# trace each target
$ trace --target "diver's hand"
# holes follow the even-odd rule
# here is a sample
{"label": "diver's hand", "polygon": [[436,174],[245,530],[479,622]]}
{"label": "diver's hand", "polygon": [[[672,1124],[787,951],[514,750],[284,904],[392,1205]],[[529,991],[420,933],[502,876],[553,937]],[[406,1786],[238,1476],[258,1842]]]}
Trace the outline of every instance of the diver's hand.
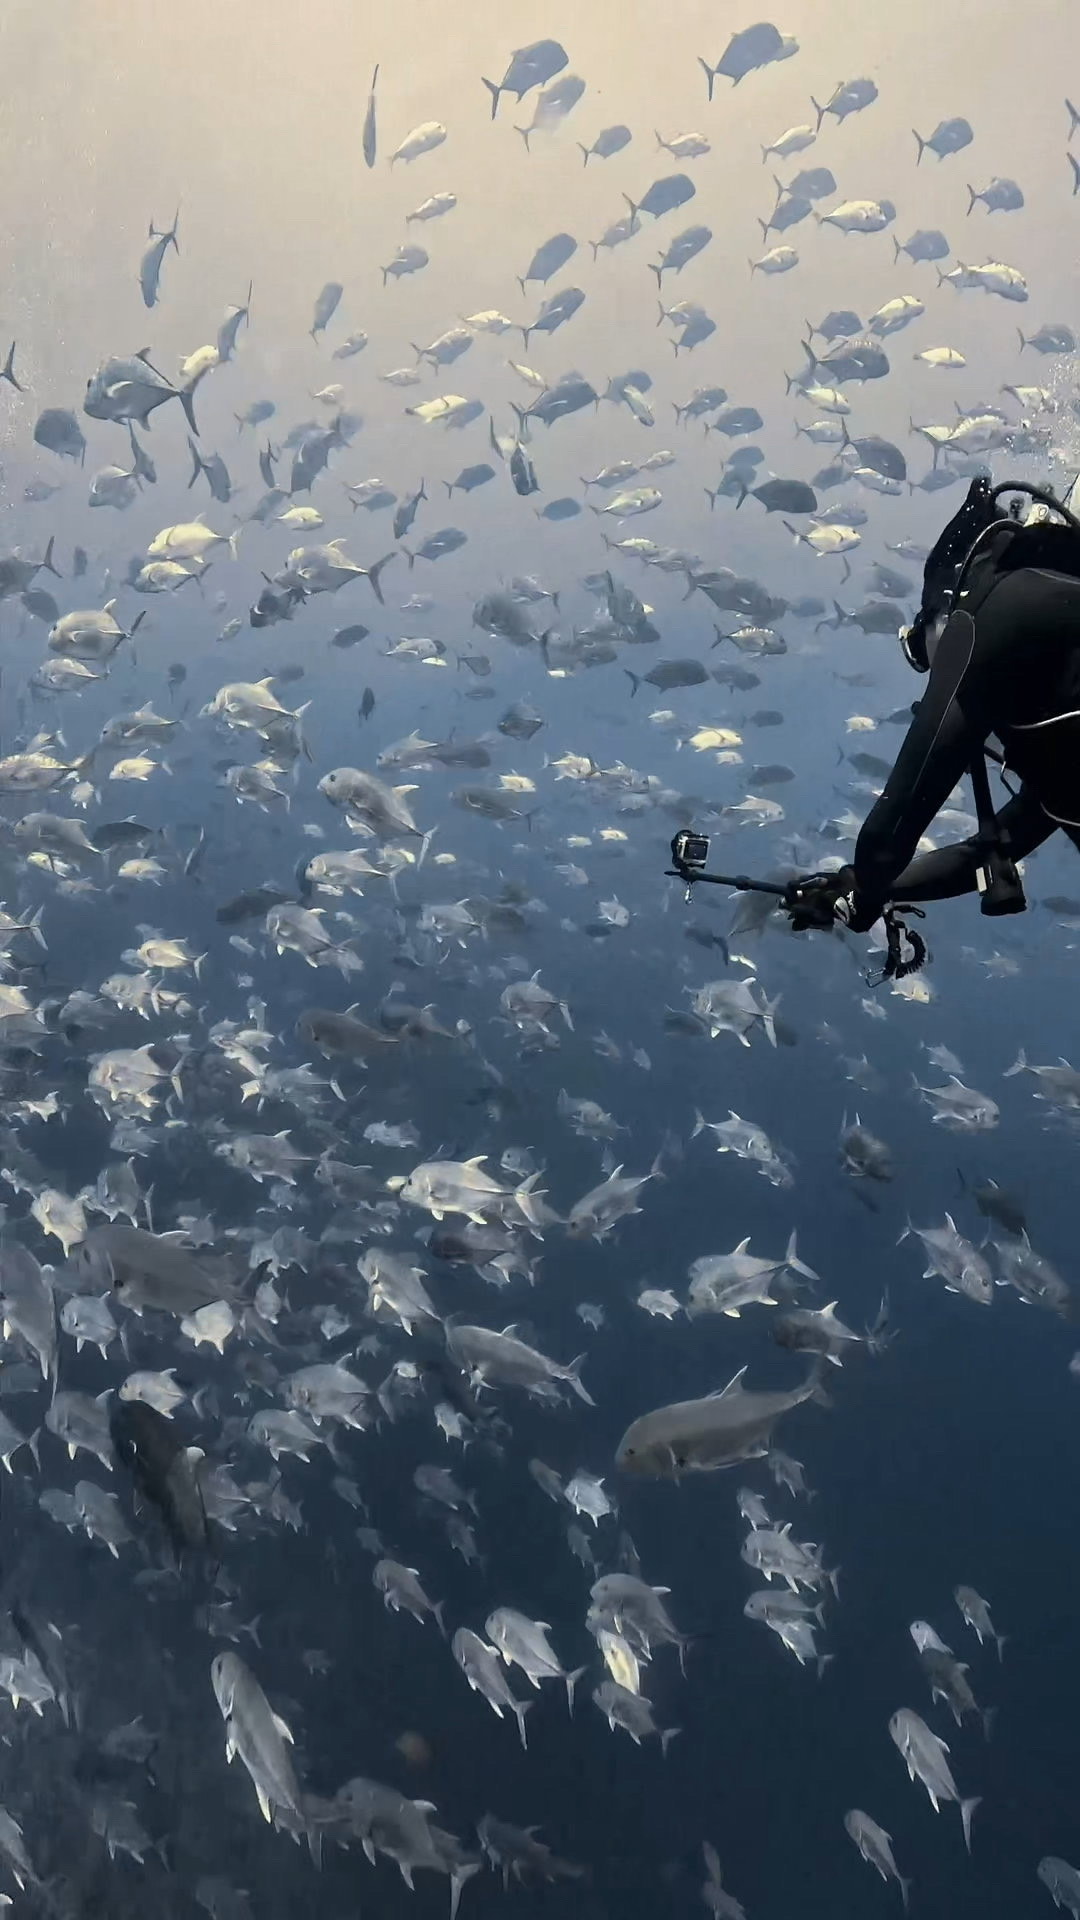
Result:
{"label": "diver's hand", "polygon": [[844,925],[849,932],[867,933],[881,917],[884,910],[882,903],[869,902],[860,896],[856,887],[853,869],[849,867],[842,870],[848,881],[844,889],[835,902],[834,914],[836,921]]}
{"label": "diver's hand", "polygon": [[846,909],[850,907],[850,895],[854,882],[853,868],[845,867],[833,872],[819,872],[801,877],[790,884],[784,906],[790,916],[793,930],[828,930],[838,922],[846,923]]}

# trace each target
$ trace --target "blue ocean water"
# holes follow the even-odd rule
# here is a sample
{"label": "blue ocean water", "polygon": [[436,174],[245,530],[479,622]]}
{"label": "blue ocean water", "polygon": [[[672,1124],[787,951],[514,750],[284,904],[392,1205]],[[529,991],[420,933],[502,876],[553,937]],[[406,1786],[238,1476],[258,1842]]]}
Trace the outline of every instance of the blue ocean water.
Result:
{"label": "blue ocean water", "polygon": [[[23,937],[8,977],[24,989],[43,1031],[3,1036],[5,1238],[44,1261],[58,1307],[73,1295],[62,1247],[30,1210],[40,1187],[73,1197],[129,1152],[157,1232],[206,1216],[213,1253],[280,1263],[275,1326],[248,1311],[220,1353],[114,1304],[120,1340],[102,1355],[60,1334],[60,1388],[114,1394],[133,1369],[173,1367],[196,1400],[177,1413],[176,1432],[230,1469],[250,1504],[236,1531],[177,1573],[118,1461],[111,1472],[44,1429],[38,1465],[25,1451],[0,1500],[1,1651],[23,1657],[27,1614],[55,1634],[79,1713],[67,1727],[56,1701],[4,1709],[1,1802],[33,1865],[25,1892],[3,1880],[29,1913],[445,1912],[447,1878],[421,1867],[411,1894],[381,1832],[374,1867],[325,1815],[343,1782],[363,1774],[433,1808],[479,1862],[477,1823],[495,1813],[586,1871],[547,1885],[509,1883],[486,1862],[462,1890],[462,1914],[674,1915],[700,1910],[704,1841],[749,1920],[897,1911],[900,1891],[879,1881],[842,1829],[862,1807],[890,1834],[913,1910],[927,1920],[1050,1909],[1035,1870],[1045,1855],[1075,1860],[1075,1341],[1070,1315],[1056,1315],[999,1286],[991,1307],[924,1279],[920,1243],[947,1216],[993,1261],[972,1187],[991,1179],[1022,1196],[1033,1245],[1071,1283],[1074,1131],[1029,1075],[1004,1078],[1020,1047],[1033,1065],[1071,1056],[1074,856],[1052,844],[1027,862],[1028,916],[1001,925],[981,919],[974,900],[931,908],[916,995],[867,985],[870,941],[737,930],[735,901],[667,878],[668,840],[694,821],[722,869],[759,874],[848,856],[875,783],[859,789],[846,755],[867,751],[890,763],[917,688],[890,635],[817,627],[878,598],[874,562],[899,567],[917,604],[921,566],[892,550],[928,545],[962,496],[814,481],[837,449],[795,433],[815,418],[903,450],[913,481],[948,461],[916,424],[969,431],[996,477],[1071,478],[1077,436],[1073,353],[1041,354],[1016,339],[1074,316],[1061,95],[1073,27],[1062,5],[1041,15],[1045,101],[1017,115],[1011,12],[893,22],[792,5],[768,56],[735,85],[697,63],[753,26],[687,3],[667,22],[467,6],[452,32],[431,7],[398,22],[358,21],[337,3],[224,18],[198,2],[147,40],[136,9],[94,25],[69,8],[59,59],[49,26],[17,8],[1,30],[13,95],[41,100],[12,118],[20,141],[6,306],[25,392],[3,388],[4,553],[38,560],[53,539],[55,616],[116,601],[119,646],[101,684],[45,693],[53,615],[5,595],[2,748],[48,753],[70,769],[41,796],[7,787],[10,828],[27,810],[80,819],[91,834],[134,814],[164,872],[159,886],[119,872],[122,857],[33,861],[5,835],[2,899],[19,919],[41,908],[47,953]],[[688,1267],[748,1239],[778,1260],[792,1230],[817,1279],[798,1303],[837,1308],[856,1330],[888,1297],[888,1343],[826,1381],[831,1401],[784,1417],[776,1444],[802,1462],[812,1497],[793,1498],[761,1462],[653,1483],[618,1473],[615,1450],[630,1420],[726,1384],[790,1387],[807,1375],[773,1340],[769,1310],[651,1318],[635,1304],[643,1287],[687,1297]],[[366,1248],[411,1254],[449,1330],[510,1326],[558,1362],[582,1356],[592,1406],[490,1386],[481,1396],[504,1425],[448,1444],[432,1418],[439,1389],[375,1400],[393,1376],[406,1394],[441,1331],[371,1318],[356,1265]],[[432,1222],[396,1186],[418,1163],[530,1150],[554,1219],[524,1242],[537,1270],[500,1290],[426,1246]],[[384,1608],[359,1527],[416,1570],[449,1629],[506,1605],[549,1625],[563,1668],[585,1670],[571,1719],[560,1680],[537,1692],[508,1667],[509,1685],[532,1701],[524,1750],[468,1687],[435,1623]],[[687,1654],[662,1646],[641,1674],[666,1755],[610,1730],[590,1695],[607,1675],[586,1621],[593,1579],[616,1568],[664,1589]],[[803,1666],[742,1608],[760,1580],[742,1561],[737,1489],[819,1545],[839,1593],[825,1592],[822,1676]],[[243,1758],[227,1760],[210,1659],[234,1645],[293,1739],[323,1865],[262,1819]],[[129,465],[127,428],[85,414],[85,383],[111,356],[143,348],[169,384],[189,385],[203,454],[223,457],[228,502],[192,473],[182,406],[172,398],[135,428],[158,471],[124,511],[90,508],[90,478]],[[395,885],[305,896],[365,964],[362,974],[276,952],[265,916],[223,925],[217,909],[249,887],[297,897],[297,869],[322,849],[405,850]],[[273,1462],[246,1431],[253,1414],[286,1404],[289,1374],[314,1359],[353,1367],[371,1393],[365,1432],[327,1421],[309,1459]],[[270,679],[290,710],[308,702],[295,751],[276,755],[288,807],[240,805],[227,766],[276,758],[258,730],[226,730],[203,712],[221,687]],[[364,567],[445,527],[466,541],[437,560],[308,594],[289,619],[260,629],[249,613],[267,583],[301,577],[295,550],[337,540]],[[814,483],[819,509],[850,513],[848,552],[815,558],[784,513],[719,494],[725,461],[748,438],[768,477]],[[152,928],[206,957],[161,975],[189,1004],[71,1019]],[[447,1034],[328,1062],[303,1043],[305,1008],[347,1009],[377,1026],[401,999],[432,1009]],[[508,67],[516,43],[555,37],[585,91],[524,144],[540,86],[492,113],[479,77]],[[86,1091],[88,1060],[148,1043],[168,1079],[134,1150]],[[807,397],[798,375],[811,322],[852,305],[889,374]],[[935,1813],[887,1734],[890,1715],[911,1707],[946,1741],[958,1790],[978,1797],[969,1858],[955,1808]],[[273,1034],[273,1069],[309,1063],[325,1086],[310,1113],[282,1098],[247,1099],[223,1062],[221,1023]],[[416,836],[352,834],[317,788],[331,767],[414,787]],[[730,569],[789,605],[772,620],[784,653],[762,657],[713,640],[741,623],[690,587],[710,569]],[[673,1031],[707,981],[751,979],[777,1008],[777,1040]],[[780,179],[818,163],[836,177],[816,212],[868,203],[881,230],[844,234],[813,215],[758,242]],[[202,513],[224,545],[175,593],[141,594],[132,583],[153,539]],[[145,781],[114,779],[117,753],[87,756],[110,718],[148,704],[179,723]],[[933,1701],[908,1626],[927,1619],[994,1714],[990,1735]],[[115,1556],[39,1504],[85,1478],[117,1491],[133,1534]],[[616,1165],[648,1179],[639,1210],[595,1242],[569,1235],[569,1207]],[[662,306],[686,299],[716,324],[700,346],[676,352],[648,267],[692,221],[712,238],[680,274],[664,274]],[[458,1554],[411,1480],[417,1466],[447,1464],[476,1500],[476,1564]],[[947,1045],[999,1122],[973,1134],[938,1125],[921,1095]],[[284,1130],[308,1158],[294,1186],[261,1185],[215,1152],[223,1141]],[[775,1187],[693,1124],[750,1120],[789,1158],[790,1185]],[[3,1410],[29,1434],[51,1401],[16,1331],[2,1351]],[[527,1464],[598,1475],[618,1511],[596,1527],[542,1493]],[[491,765],[391,771],[381,756],[414,733],[432,744],[481,740]],[[938,227],[983,282],[959,292],[892,239]],[[313,1172],[327,1153],[372,1170],[374,1200],[344,1221]],[[856,1116],[893,1150],[889,1184],[845,1175],[839,1136]],[[178,251],[148,308],[137,282],[149,221],[179,206]],[[763,422],[751,436],[710,431],[673,410],[705,384]],[[654,181],[682,173],[693,190],[616,246],[597,244]],[[570,1012],[516,1033],[500,996],[533,971]],[[757,685],[629,686],[622,669],[739,665]],[[523,437],[521,412],[572,374],[597,403]],[[253,281],[234,355],[204,373],[181,372]],[[46,407],[70,409],[86,439],[84,464],[62,459],[32,435]],[[416,927],[424,904],[468,901],[479,924],[460,947]],[[378,477],[400,503],[425,483],[407,535],[349,500]],[[598,1102],[621,1129],[605,1146],[566,1125],[559,1093]],[[484,595],[514,595],[534,638],[514,645],[474,612]],[[970,1584],[988,1600],[1006,1650],[978,1644],[951,1597]],[[583,484],[620,459],[624,490],[656,488],[650,510],[596,518],[618,487]],[[577,250],[546,285],[517,281],[542,241],[568,230]],[[293,430],[331,449],[312,490],[289,493]],[[842,73],[873,78],[877,97],[846,118],[817,114]],[[967,210],[972,186],[1014,175],[1025,204],[1014,213]],[[529,819],[469,813],[456,795],[520,775],[500,796]],[[963,114],[974,136],[953,154],[916,158],[933,126]],[[556,334],[519,332],[569,286],[585,300]],[[114,1858],[98,1829],[134,1808],[146,1842]],[[478,404],[464,429],[406,411],[442,395]],[[108,1736],[138,1717],[155,1738],[150,1756],[116,1757]],[[274,448],[282,495],[263,524],[258,451]],[[498,732],[510,704],[528,701],[544,726],[528,741]],[[441,368],[419,351],[471,317],[460,357]],[[412,1122],[419,1145],[393,1150],[364,1140],[364,1127]],[[377,59],[375,166],[365,166],[362,120]],[[441,664],[386,657],[405,637],[436,641]],[[421,245],[428,263],[384,286],[399,245]],[[925,311],[891,332],[885,303],[915,294]],[[787,271],[748,271],[772,244],[797,246]],[[318,339],[309,334],[321,287],[344,288]],[[630,142],[581,162],[606,126],[626,123]],[[693,745],[702,726],[740,735],[726,756]],[[467,495],[444,488],[487,460],[495,478]],[[760,156],[787,128],[815,135],[783,158]],[[914,356],[949,344],[966,364],[937,372]],[[762,823],[724,810],[768,797],[782,810]],[[680,158],[655,143],[699,131],[704,151]],[[565,1538],[575,1517],[597,1562],[583,1567]],[[538,491],[511,480],[515,451],[534,462]],[[278,524],[291,505],[314,506],[323,524]],[[370,635],[348,651],[330,642],[361,620]],[[687,928],[714,927],[731,948],[695,944]],[[237,420],[259,400],[274,404],[257,429]],[[355,1481],[364,1512],[342,1498],[335,1476]],[[389,161],[417,127],[426,150]],[[643,645],[626,630],[650,620],[660,637]]]}

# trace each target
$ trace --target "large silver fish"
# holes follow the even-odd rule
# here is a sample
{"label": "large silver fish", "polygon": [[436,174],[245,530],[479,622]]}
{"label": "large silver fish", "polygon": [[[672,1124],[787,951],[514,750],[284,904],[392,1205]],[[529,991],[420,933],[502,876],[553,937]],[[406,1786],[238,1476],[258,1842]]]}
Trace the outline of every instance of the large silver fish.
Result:
{"label": "large silver fish", "polygon": [[677,1477],[681,1472],[714,1470],[767,1454],[774,1424],[783,1414],[811,1399],[829,1405],[820,1383],[820,1369],[816,1367],[800,1386],[788,1391],[751,1391],[742,1386],[744,1366],[721,1391],[703,1398],[670,1404],[639,1417],[626,1430],[615,1453],[618,1466],[624,1471],[650,1477]]}

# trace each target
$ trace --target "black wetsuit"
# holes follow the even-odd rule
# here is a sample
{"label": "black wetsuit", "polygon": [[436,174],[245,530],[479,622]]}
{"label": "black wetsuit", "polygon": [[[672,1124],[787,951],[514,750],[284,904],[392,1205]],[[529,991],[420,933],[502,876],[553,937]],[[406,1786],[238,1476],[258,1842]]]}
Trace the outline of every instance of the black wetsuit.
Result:
{"label": "black wetsuit", "polygon": [[[976,838],[916,857],[915,846],[991,734],[1000,741],[1007,767],[1020,779],[1019,792],[995,816],[1005,851],[1020,859],[1061,828],[1080,849],[1080,534],[1054,523],[1024,527],[1003,520],[981,542],[934,652],[927,688],[882,793],[863,826],[855,850],[854,926],[869,927],[887,900],[938,900],[974,891],[983,854]],[[931,621],[944,603],[960,556],[952,522],[927,562],[922,615]]]}

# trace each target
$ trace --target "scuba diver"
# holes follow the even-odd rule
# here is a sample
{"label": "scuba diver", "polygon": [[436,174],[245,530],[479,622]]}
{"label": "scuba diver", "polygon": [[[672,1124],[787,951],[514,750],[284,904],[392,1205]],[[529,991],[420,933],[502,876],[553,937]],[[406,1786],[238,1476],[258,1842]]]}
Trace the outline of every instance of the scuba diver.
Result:
{"label": "scuba diver", "polygon": [[[865,933],[882,917],[892,940],[896,915],[892,903],[942,900],[978,890],[985,914],[1022,912],[1026,904],[1016,863],[1061,829],[1080,850],[1080,524],[1066,502],[1028,483],[993,484],[980,476],[926,561],[921,610],[900,636],[907,662],[930,679],[894,765],[858,836],[852,864],[774,887],[797,930],[841,925]],[[980,829],[964,841],[917,856],[917,844],[965,772],[971,777]],[[674,871],[686,881],[713,877],[702,873],[708,841],[685,833],[672,842]],[[1019,790],[995,814],[984,761],[988,753],[1019,778]],[[1035,503],[1026,514],[997,506],[1005,494],[1028,494]],[[1002,743],[1000,755],[986,745],[991,735]],[[738,875],[735,885],[758,886]]]}
{"label": "scuba diver", "polygon": [[[888,780],[859,833],[852,865],[836,875],[834,915],[855,932],[869,930],[890,900],[933,901],[980,890],[985,912],[1021,911],[1025,903],[1014,863],[1061,829],[1080,850],[1080,523],[1050,495],[1031,488],[1036,504],[1025,520],[998,511],[997,497],[1015,488],[975,479],[963,505],[941,534],[926,563],[922,603],[914,624],[900,634],[905,656],[915,669],[930,678]],[[965,841],[916,857],[916,845],[965,771],[973,773],[980,832]],[[996,815],[989,801],[983,754],[990,735],[1001,741],[1003,764],[1019,778],[1020,788]]]}

